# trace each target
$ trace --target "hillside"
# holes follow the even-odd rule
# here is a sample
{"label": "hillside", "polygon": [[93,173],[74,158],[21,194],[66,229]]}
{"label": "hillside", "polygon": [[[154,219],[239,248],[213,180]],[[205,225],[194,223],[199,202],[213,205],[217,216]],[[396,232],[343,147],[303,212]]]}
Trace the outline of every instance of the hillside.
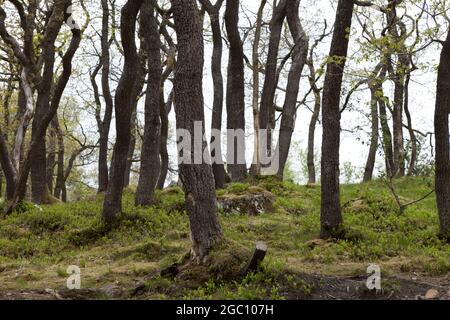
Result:
{"label": "hillside", "polygon": [[[347,185],[342,187],[342,201],[345,224],[344,241],[319,241],[320,188],[268,181],[263,181],[257,184],[233,184],[217,195],[223,200],[232,201],[264,194],[270,201],[265,212],[251,216],[243,213],[249,208],[240,209],[240,213],[220,208],[226,243],[212,253],[210,267],[199,267],[181,272],[175,279],[160,276],[161,271],[183,258],[190,246],[188,218],[184,210],[184,194],[176,187],[157,193],[157,205],[146,209],[133,207],[133,190],[127,190],[124,199],[124,214],[120,217],[119,228],[107,233],[100,219],[102,196],[93,196],[86,201],[35,208],[24,204],[16,214],[0,219],[0,298],[13,299],[117,298],[148,299],[182,298],[197,299],[364,299],[368,298],[415,299],[433,288],[438,290],[442,299],[448,298],[450,282],[450,245],[437,237],[439,227],[434,195],[410,207],[401,215],[389,188],[381,181],[363,185]],[[430,191],[428,178],[409,178],[397,181],[395,187],[404,203],[418,199]],[[264,241],[268,246],[267,255],[258,272],[239,278],[238,271],[249,257],[257,241]],[[382,271],[382,292],[375,294],[365,289],[366,269],[370,263],[378,264]],[[82,290],[77,291],[65,290],[68,265],[78,265],[81,269]]]}

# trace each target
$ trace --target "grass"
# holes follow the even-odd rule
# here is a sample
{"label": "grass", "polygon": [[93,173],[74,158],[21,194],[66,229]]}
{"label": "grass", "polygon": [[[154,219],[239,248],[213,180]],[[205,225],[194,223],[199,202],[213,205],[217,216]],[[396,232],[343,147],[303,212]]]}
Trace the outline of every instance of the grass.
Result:
{"label": "grass", "polygon": [[[326,242],[320,245],[311,245],[311,240],[317,239],[320,228],[320,188],[263,180],[256,184],[235,184],[218,192],[219,196],[239,195],[267,190],[275,195],[274,209],[259,216],[231,215],[220,217],[226,239],[232,248],[215,257],[220,270],[220,259],[226,259],[227,253],[241,250],[244,255],[251,251],[256,241],[265,241],[269,248],[267,257],[258,272],[237,280],[205,279],[195,285],[157,277],[146,281],[147,298],[162,299],[175,297],[189,299],[258,299],[263,298],[284,299],[288,290],[307,296],[314,288],[294,274],[300,273],[339,276],[364,275],[368,263],[378,263],[386,274],[417,272],[432,278],[450,274],[450,246],[438,237],[439,227],[434,195],[409,208],[400,216],[397,206],[388,188],[380,181],[362,185],[344,185],[341,194],[346,235],[343,240]],[[102,196],[94,196],[84,201],[38,208],[25,204],[19,212],[0,220],[0,290],[41,289],[49,288],[56,289],[64,287],[67,276],[65,272],[69,265],[77,265],[82,269],[82,288],[100,288],[106,284],[117,283],[124,288],[132,289],[138,279],[153,274],[179,260],[189,249],[190,244],[188,218],[183,209],[184,195],[180,189],[174,188],[157,193],[157,205],[150,208],[136,208],[133,204],[133,192],[127,191],[124,196],[124,212],[120,218],[120,228],[107,233],[100,219]],[[428,178],[407,178],[396,182],[396,190],[405,201],[417,199],[430,191]]]}

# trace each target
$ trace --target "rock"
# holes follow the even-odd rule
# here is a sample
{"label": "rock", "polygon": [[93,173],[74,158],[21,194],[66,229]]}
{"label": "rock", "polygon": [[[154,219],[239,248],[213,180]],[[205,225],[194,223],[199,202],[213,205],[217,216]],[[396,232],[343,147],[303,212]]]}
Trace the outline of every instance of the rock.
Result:
{"label": "rock", "polygon": [[219,210],[223,211],[223,213],[227,215],[234,214],[248,215],[252,216],[256,216],[269,211],[273,208],[274,197],[272,193],[265,191],[257,194],[230,195],[224,196],[218,198],[218,204]]}
{"label": "rock", "polygon": [[109,297],[114,298],[118,298],[122,296],[123,292],[122,288],[118,285],[116,284],[109,284],[102,287],[101,291]]}
{"label": "rock", "polygon": [[425,299],[428,300],[434,300],[438,299],[440,295],[439,293],[440,292],[435,289],[432,289],[428,290],[425,296]]}

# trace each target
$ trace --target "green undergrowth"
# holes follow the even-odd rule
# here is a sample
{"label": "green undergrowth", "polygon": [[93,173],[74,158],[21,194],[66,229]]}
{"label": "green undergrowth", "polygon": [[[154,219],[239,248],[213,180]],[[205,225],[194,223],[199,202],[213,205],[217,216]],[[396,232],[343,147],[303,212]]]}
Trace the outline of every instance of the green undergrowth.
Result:
{"label": "green undergrowth", "polygon": [[[210,279],[191,287],[187,285],[179,290],[172,290],[178,284],[172,280],[154,276],[147,284],[151,298],[165,298],[177,295],[186,298],[205,299],[209,298],[240,299],[283,299],[288,283],[297,286],[296,290],[308,295],[312,288],[291,274],[302,272],[353,275],[365,274],[365,266],[370,263],[378,263],[393,272],[421,272],[429,276],[449,275],[450,271],[450,245],[438,237],[439,224],[434,195],[410,207],[402,215],[388,187],[381,181],[360,185],[344,185],[341,194],[345,231],[341,240],[316,242],[320,229],[320,186],[299,186],[292,183],[264,179],[256,182],[232,184],[227,189],[218,191],[219,197],[250,194],[268,191],[275,195],[273,209],[258,216],[236,215],[221,216],[221,222],[226,240],[240,248],[242,264],[251,253],[257,240],[266,242],[269,248],[266,258],[259,271],[240,278],[227,277]],[[64,285],[66,266],[74,264],[80,266],[86,279],[82,286],[100,287],[105,284],[117,281],[123,285],[132,287],[136,278],[143,277],[169,266],[188,252],[190,244],[189,221],[184,209],[184,194],[178,187],[157,192],[155,206],[148,208],[134,207],[134,194],[129,189],[123,197],[123,213],[119,218],[118,227],[108,232],[101,221],[102,195],[93,196],[83,201],[38,208],[28,204],[23,204],[20,211],[0,220],[0,288],[17,289],[31,287],[42,288]],[[395,189],[404,203],[419,199],[430,191],[430,180],[423,178],[407,178],[395,182]],[[228,262],[219,250],[212,255],[216,269],[223,269]]]}

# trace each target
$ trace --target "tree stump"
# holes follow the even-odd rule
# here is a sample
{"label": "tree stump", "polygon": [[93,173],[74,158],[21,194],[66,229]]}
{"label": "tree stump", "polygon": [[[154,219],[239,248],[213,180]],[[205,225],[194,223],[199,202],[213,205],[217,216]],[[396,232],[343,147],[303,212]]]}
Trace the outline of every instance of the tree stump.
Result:
{"label": "tree stump", "polygon": [[256,247],[251,259],[250,260],[246,267],[244,268],[243,273],[244,276],[251,272],[257,271],[258,268],[260,264],[264,259],[266,255],[267,251],[267,245],[263,242],[260,241],[256,243]]}

